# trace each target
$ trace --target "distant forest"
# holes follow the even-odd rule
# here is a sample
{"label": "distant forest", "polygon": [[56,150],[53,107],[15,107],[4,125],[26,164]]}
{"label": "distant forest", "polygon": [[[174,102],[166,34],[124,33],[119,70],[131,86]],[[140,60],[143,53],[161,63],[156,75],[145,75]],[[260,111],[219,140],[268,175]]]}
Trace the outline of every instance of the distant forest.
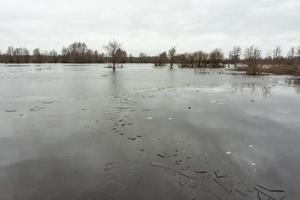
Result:
{"label": "distant forest", "polygon": [[229,53],[229,57],[225,58],[224,53],[221,49],[216,49],[208,53],[203,51],[199,51],[190,53],[184,53],[178,54],[175,47],[173,47],[169,50],[161,53],[155,56],[149,56],[145,53],[141,53],[137,56],[128,55],[126,51],[123,49],[121,44],[116,41],[110,41],[108,44],[103,46],[105,53],[101,53],[96,50],[89,49],[84,42],[75,42],[67,47],[63,47],[61,53],[57,53],[56,51],[42,51],[38,48],[33,50],[32,53],[25,47],[21,47],[17,48],[10,46],[5,53],[0,53],[0,63],[108,63],[112,63],[115,70],[115,63],[153,63],[157,66],[162,66],[169,64],[171,69],[175,63],[180,67],[193,68],[201,68],[208,67],[215,68],[224,67],[229,64],[234,65],[236,69],[245,70],[248,74],[255,75],[265,72],[269,72],[272,67],[272,73],[287,74],[300,74],[300,47],[297,48],[293,47],[288,51],[287,55],[282,55],[282,51],[280,47],[277,47],[271,52],[267,56],[263,57],[260,48],[253,46],[249,47],[243,50],[238,46],[234,46],[232,50]]}
{"label": "distant forest", "polygon": [[[31,53],[26,47],[20,47],[16,48],[12,46],[8,47],[7,51],[4,53],[0,53],[0,63],[104,63],[111,62],[112,58],[110,54],[112,52],[107,52],[107,54],[102,53],[95,50],[89,49],[84,42],[75,42],[67,47],[63,47],[61,52],[59,53],[53,50],[51,51],[42,51],[38,48],[34,49]],[[131,55],[127,55],[127,52],[121,48],[120,44],[115,53],[117,58],[116,63],[154,63],[155,57],[148,56],[142,52],[137,58]]]}

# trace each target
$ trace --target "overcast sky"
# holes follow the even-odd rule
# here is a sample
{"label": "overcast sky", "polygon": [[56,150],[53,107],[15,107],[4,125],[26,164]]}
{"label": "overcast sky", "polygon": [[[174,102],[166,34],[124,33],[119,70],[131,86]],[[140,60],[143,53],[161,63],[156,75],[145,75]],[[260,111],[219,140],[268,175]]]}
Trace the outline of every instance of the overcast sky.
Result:
{"label": "overcast sky", "polygon": [[238,44],[242,47],[253,45],[259,46],[265,53],[277,45],[286,50],[292,46],[300,46],[300,0],[179,0],[48,0],[0,0],[0,51],[5,51],[10,44],[16,47],[25,46],[31,50],[36,47],[45,50],[55,49],[60,52],[62,46],[66,46],[75,41],[85,41],[89,48],[103,50],[101,46],[109,40],[116,39],[120,41],[128,52],[137,55],[140,51],[152,55],[168,49],[172,46],[176,46],[179,52],[202,50],[209,51],[218,47],[226,51]]}

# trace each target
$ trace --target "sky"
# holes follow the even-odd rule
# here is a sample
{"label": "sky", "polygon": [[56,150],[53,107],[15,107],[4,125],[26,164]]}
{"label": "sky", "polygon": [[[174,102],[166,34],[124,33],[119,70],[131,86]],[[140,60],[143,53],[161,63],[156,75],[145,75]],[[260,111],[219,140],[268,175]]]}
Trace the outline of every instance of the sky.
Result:
{"label": "sky", "polygon": [[178,52],[189,52],[201,50],[210,51],[216,48],[222,48],[224,52],[228,52],[235,44],[244,48],[254,45],[260,47],[265,54],[279,45],[283,50],[284,55],[291,46],[300,47],[300,0],[174,0],[52,0],[0,0],[0,51],[5,52],[8,46],[21,47],[26,47],[31,50],[38,47],[42,50],[55,50],[60,52],[63,46],[67,46],[75,41],[84,42],[91,48],[103,51],[103,45],[112,40],[117,40],[121,42],[125,50],[130,54],[137,55],[142,52],[152,56],[176,46]]}

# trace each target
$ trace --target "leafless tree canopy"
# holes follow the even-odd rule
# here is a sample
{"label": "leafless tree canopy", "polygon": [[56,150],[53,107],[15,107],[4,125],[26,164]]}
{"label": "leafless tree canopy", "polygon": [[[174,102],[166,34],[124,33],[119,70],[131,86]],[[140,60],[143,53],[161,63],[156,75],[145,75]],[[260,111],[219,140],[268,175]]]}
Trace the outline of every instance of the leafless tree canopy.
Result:
{"label": "leafless tree canopy", "polygon": [[240,47],[238,46],[234,46],[232,51],[230,51],[229,55],[229,59],[232,61],[235,66],[236,68],[237,66],[237,65],[241,58],[241,51],[242,51]]}
{"label": "leafless tree canopy", "polygon": [[164,52],[160,54],[155,58],[155,66],[163,66],[167,64],[168,60],[167,54],[168,53]]}
{"label": "leafless tree canopy", "polygon": [[118,60],[118,55],[120,58],[121,53],[120,53],[122,45],[118,41],[114,40],[115,41],[109,41],[107,45],[104,46],[104,48],[107,52],[109,56],[111,59],[111,61],[113,65],[113,70],[115,70],[116,64],[116,63]]}
{"label": "leafless tree canopy", "polygon": [[175,60],[176,48],[174,47],[173,47],[169,50],[168,54],[170,62],[170,67],[172,70]]}
{"label": "leafless tree canopy", "polygon": [[261,55],[261,51],[258,47],[252,46],[248,48],[246,48],[245,53],[245,61],[248,67],[247,68],[246,72],[250,75],[260,75],[262,72],[262,65],[260,61]]}

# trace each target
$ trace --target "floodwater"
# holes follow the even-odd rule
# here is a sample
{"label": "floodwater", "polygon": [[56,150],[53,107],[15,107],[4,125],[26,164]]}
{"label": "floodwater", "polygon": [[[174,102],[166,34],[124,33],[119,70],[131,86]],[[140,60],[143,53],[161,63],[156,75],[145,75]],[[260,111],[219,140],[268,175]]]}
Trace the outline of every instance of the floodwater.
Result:
{"label": "floodwater", "polygon": [[223,70],[206,70],[155,68],[150,65],[139,65],[129,64],[115,73],[101,65],[0,65],[0,200],[92,200],[96,199],[131,200],[197,200],[203,199],[207,200],[300,199],[300,79],[282,76],[271,76],[251,77],[239,74],[232,74]]}

